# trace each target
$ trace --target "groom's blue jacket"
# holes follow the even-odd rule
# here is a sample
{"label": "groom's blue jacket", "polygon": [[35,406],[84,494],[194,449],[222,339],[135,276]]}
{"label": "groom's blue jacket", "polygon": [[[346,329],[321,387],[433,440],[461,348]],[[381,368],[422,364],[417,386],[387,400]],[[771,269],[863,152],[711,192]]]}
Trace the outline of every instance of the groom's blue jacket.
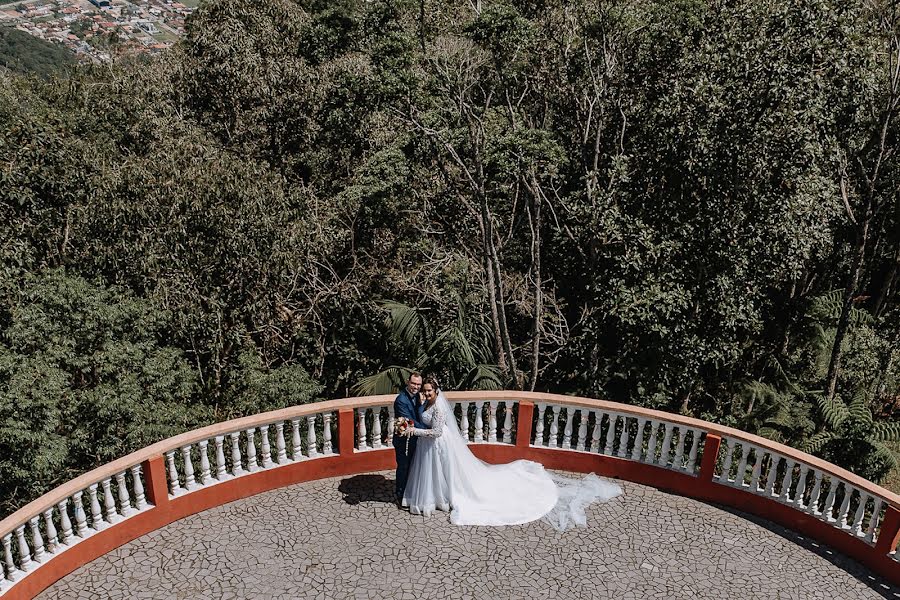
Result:
{"label": "groom's blue jacket", "polygon": [[[422,414],[422,407],[419,402],[419,394],[411,395],[405,386],[400,392],[394,402],[394,410],[395,418],[400,417],[404,417],[413,421],[416,428],[423,429],[429,429],[421,420]],[[402,436],[393,435],[393,447],[405,447],[406,443]],[[413,446],[417,440],[417,437],[412,437],[410,441]]]}

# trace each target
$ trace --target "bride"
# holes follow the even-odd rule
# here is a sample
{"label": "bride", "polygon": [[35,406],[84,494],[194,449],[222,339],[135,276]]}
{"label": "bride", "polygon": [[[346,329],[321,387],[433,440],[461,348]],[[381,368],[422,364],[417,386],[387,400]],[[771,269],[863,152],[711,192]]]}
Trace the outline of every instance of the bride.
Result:
{"label": "bride", "polygon": [[430,429],[410,428],[405,434],[420,437],[402,502],[414,514],[431,515],[435,510],[450,511],[450,522],[456,525],[480,525],[497,526],[521,524],[543,518],[560,531],[572,524],[583,526],[587,523],[583,509],[594,500],[606,501],[620,494],[622,488],[591,474],[578,481],[550,474],[539,463],[520,459],[509,464],[491,465],[483,462],[471,453],[456,422],[456,418],[445,396],[440,390],[434,376],[424,379],[422,390],[426,405],[421,419]]}

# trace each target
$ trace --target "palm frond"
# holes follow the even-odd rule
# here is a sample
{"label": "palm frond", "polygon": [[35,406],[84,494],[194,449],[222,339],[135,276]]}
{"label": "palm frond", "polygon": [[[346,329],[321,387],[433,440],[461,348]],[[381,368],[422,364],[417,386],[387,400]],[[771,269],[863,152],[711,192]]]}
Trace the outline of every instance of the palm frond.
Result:
{"label": "palm frond", "polygon": [[424,317],[418,309],[397,301],[384,301],[379,303],[381,307],[388,311],[386,323],[393,337],[408,349],[420,347],[424,340],[430,339],[429,325]]}
{"label": "palm frond", "polygon": [[870,438],[871,439],[878,442],[895,442],[900,441],[900,422],[883,421],[875,424],[871,431]]}
{"label": "palm frond", "polygon": [[372,395],[389,394],[394,392],[401,388],[413,370],[409,368],[400,366],[390,366],[385,369],[375,374],[364,377],[357,382],[352,388],[353,393],[362,396]]}
{"label": "palm frond", "polygon": [[820,412],[825,420],[826,424],[832,429],[837,429],[850,415],[848,408],[841,400],[836,398],[834,401],[829,401],[823,396],[816,396],[816,402]]}
{"label": "palm frond", "polygon": [[463,380],[462,387],[469,389],[490,390],[495,390],[503,388],[502,372],[498,366],[490,364],[477,364],[467,372]]}
{"label": "palm frond", "polygon": [[802,445],[801,449],[806,452],[813,454],[821,450],[824,445],[835,438],[835,432],[825,431],[814,435],[810,438]]}
{"label": "palm frond", "polygon": [[869,408],[865,392],[862,390],[858,390],[848,407],[848,411],[849,417],[861,424],[869,427],[873,422],[873,417],[871,409]]}

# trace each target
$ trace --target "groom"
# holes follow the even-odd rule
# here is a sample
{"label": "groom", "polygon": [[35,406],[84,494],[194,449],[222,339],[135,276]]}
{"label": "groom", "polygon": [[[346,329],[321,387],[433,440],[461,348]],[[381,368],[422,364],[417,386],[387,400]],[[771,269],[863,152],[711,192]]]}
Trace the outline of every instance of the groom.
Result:
{"label": "groom", "polygon": [[[404,417],[413,421],[415,428],[428,429],[421,421],[422,407],[420,403],[420,396],[419,391],[422,385],[422,375],[413,371],[409,377],[405,388],[401,390],[394,402],[394,410],[395,418]],[[395,434],[392,440],[395,451],[397,466],[395,482],[395,497],[398,507],[402,507],[402,500],[407,483],[410,464],[415,453],[417,437],[406,438]]]}

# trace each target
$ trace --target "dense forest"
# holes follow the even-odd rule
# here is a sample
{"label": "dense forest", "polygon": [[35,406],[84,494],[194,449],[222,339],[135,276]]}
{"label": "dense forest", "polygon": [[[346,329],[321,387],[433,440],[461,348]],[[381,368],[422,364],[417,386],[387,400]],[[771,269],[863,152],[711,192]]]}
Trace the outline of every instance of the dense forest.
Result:
{"label": "dense forest", "polygon": [[166,436],[207,422],[320,399],[391,390],[411,367],[439,373],[446,388],[513,388],[585,395],[679,412],[745,429],[814,453],[879,482],[895,467],[900,428],[900,177],[897,152],[900,93],[900,26],[896,3],[879,0],[635,0],[503,1],[355,0],[203,0],[177,47],[155,59],[79,68],[64,80],[0,74],[0,499],[4,512],[91,467]]}

